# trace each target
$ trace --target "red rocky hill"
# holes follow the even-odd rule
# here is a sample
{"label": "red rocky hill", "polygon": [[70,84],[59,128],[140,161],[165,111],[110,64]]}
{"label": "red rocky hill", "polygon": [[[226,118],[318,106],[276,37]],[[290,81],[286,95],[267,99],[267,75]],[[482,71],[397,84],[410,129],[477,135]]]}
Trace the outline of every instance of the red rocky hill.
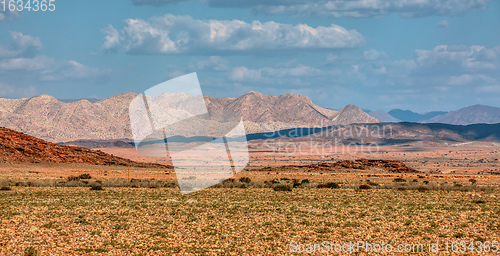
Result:
{"label": "red rocky hill", "polygon": [[7,163],[79,163],[97,165],[116,165],[136,167],[159,168],[171,168],[173,167],[157,164],[135,162],[127,159],[114,156],[105,153],[101,151],[90,150],[85,148],[72,146],[65,146],[56,144],[5,128],[0,127],[0,162]]}

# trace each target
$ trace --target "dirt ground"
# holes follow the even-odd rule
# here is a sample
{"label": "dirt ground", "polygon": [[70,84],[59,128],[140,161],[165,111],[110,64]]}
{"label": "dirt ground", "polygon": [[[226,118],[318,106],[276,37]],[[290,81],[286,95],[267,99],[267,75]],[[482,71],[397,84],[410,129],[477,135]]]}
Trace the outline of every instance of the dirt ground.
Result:
{"label": "dirt ground", "polygon": [[[357,146],[352,146],[351,151],[321,151],[324,146],[304,147],[293,152],[294,147],[276,147],[255,143],[250,143],[250,162],[247,168],[228,181],[211,188],[183,196],[175,183],[176,179],[174,170],[64,164],[0,164],[0,255],[297,255],[304,253],[323,256],[327,247],[329,254],[344,255],[349,253],[331,251],[334,245],[362,242],[372,244],[392,244],[393,252],[373,252],[364,247],[352,253],[360,255],[404,255],[417,252],[423,255],[446,255],[455,254],[482,255],[498,255],[498,250],[494,251],[500,240],[500,176],[494,173],[499,169],[497,156],[500,146],[492,143],[475,142],[461,145],[421,145],[379,146],[376,152],[369,148],[353,153]],[[359,159],[360,158],[399,160],[422,172],[418,173],[388,173],[381,169],[356,170],[350,169],[319,171],[306,168],[275,168],[268,172],[261,168]],[[136,160],[171,164],[169,159],[146,158],[137,154],[134,149],[110,148],[101,151]],[[416,246],[414,251],[396,251],[399,244]],[[439,252],[430,252],[429,245],[438,243]],[[90,190],[91,185],[102,185],[103,190]],[[281,186],[292,191],[275,190]],[[325,240],[330,247],[320,246]],[[307,248],[316,248],[309,253]]]}

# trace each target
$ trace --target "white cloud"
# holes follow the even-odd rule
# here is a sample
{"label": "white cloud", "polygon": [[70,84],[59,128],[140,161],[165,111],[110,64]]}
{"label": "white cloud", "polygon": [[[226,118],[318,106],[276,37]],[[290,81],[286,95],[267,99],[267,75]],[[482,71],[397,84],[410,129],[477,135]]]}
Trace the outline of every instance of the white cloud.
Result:
{"label": "white cloud", "polygon": [[36,55],[42,48],[42,44],[39,38],[32,37],[27,35],[23,35],[22,33],[18,32],[9,32],[13,42],[9,45],[3,46],[5,45],[0,45],[0,59],[4,58],[21,57],[30,57]]}
{"label": "white cloud", "polygon": [[37,91],[35,87],[31,86],[23,88],[19,87],[13,86],[12,85],[0,82],[0,97],[29,97],[33,96],[37,94]]}
{"label": "white cloud", "polygon": [[169,4],[181,2],[185,1],[187,0],[132,0],[132,3],[139,6],[144,5],[159,6],[163,6]]}
{"label": "white cloud", "polygon": [[463,75],[451,76],[449,79],[448,84],[453,85],[465,85],[475,83],[484,84],[484,82],[488,83],[489,82],[493,82],[496,80],[491,77],[481,74],[461,74]]}
{"label": "white cloud", "polygon": [[[20,13],[16,11],[7,11],[9,10],[3,11],[3,7],[1,11],[0,9],[0,22],[6,22],[11,21],[20,17]],[[7,1],[6,2],[7,4]]]}
{"label": "white cloud", "polygon": [[443,20],[439,22],[435,25],[438,27],[440,27],[445,28],[449,26],[449,24],[447,20]]}
{"label": "white cloud", "polygon": [[106,34],[102,48],[106,50],[114,49],[115,47],[119,46],[120,42],[120,37],[118,32],[113,26],[109,25],[108,26],[100,31],[105,34]]}
{"label": "white cloud", "polygon": [[78,80],[83,79],[99,79],[111,72],[110,70],[102,70],[95,68],[86,66],[73,60],[66,61],[62,60],[57,60],[50,57],[38,54],[42,49],[42,44],[39,38],[34,37],[17,32],[10,32],[12,40],[11,44],[7,46],[0,45],[0,76],[5,79],[16,80],[20,77],[28,76],[35,77],[37,80],[44,81]]}
{"label": "white cloud", "polygon": [[169,14],[161,17],[154,17],[147,21],[140,19],[125,19],[126,26],[118,32],[115,28],[109,26],[103,31],[106,35],[103,47],[105,51],[120,49],[132,54],[171,54],[188,53],[207,54],[215,52],[230,53],[244,53],[273,52],[285,49],[338,49],[359,47],[364,44],[364,37],[355,30],[348,30],[340,26],[333,24],[328,27],[321,26],[311,27],[305,24],[294,25],[277,23],[272,21],[266,22],[255,21],[248,23],[238,20],[196,20],[188,16],[177,16]]}
{"label": "white cloud", "polygon": [[319,75],[324,76],[327,72],[310,66],[299,65],[294,67],[266,67],[258,69],[250,69],[246,67],[236,67],[232,69],[229,76],[230,80],[237,82],[257,82],[278,85],[287,84],[301,85],[310,84],[310,80],[314,80],[314,77]]}
{"label": "white cloud", "polygon": [[33,58],[14,58],[5,60],[0,62],[0,70],[13,71],[30,71],[45,70],[55,65],[55,60],[51,58],[44,56],[37,56]]}
{"label": "white cloud", "polygon": [[40,80],[45,81],[52,81],[73,80],[92,79],[96,78],[100,78],[109,74],[112,70],[101,70],[97,68],[89,67],[75,61],[71,60],[66,62],[60,63],[55,67],[51,67],[42,71]]}
{"label": "white cloud", "polygon": [[211,56],[207,59],[198,61],[194,63],[192,63],[188,66],[188,70],[193,71],[224,71],[228,70],[228,61],[225,59],[219,56]]}
{"label": "white cloud", "polygon": [[419,72],[423,72],[429,74],[434,74],[449,75],[460,74],[470,72],[486,72],[496,70],[499,68],[500,60],[500,46],[488,49],[483,46],[456,46],[440,45],[431,50],[415,50],[415,63]]}
{"label": "white cloud", "polygon": [[303,0],[270,0],[266,1],[244,0],[205,0],[213,7],[226,7],[249,8],[255,13],[275,14],[276,15],[286,14],[298,16],[327,17],[337,18],[340,17],[352,17],[356,18],[377,16],[391,14],[398,14],[403,17],[418,17],[434,15],[443,16],[452,16],[459,15],[469,10],[480,9],[486,9],[490,0],[401,0],[397,1],[393,0],[319,0],[315,1]]}

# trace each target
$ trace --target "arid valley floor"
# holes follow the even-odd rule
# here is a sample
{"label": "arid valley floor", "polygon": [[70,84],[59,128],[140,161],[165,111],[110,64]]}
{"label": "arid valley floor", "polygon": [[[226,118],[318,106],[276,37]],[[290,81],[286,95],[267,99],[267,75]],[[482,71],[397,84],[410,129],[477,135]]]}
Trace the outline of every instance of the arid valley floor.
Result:
{"label": "arid valley floor", "polygon": [[[361,241],[374,244],[391,244],[395,249],[398,244],[426,245],[418,250],[423,255],[429,255],[428,244],[439,243],[439,252],[434,254],[448,255],[466,244],[465,253],[469,255],[494,255],[494,241],[500,241],[500,164],[499,160],[500,143],[473,142],[453,145],[428,145],[421,143],[403,145],[381,146],[376,149],[338,148],[323,152],[319,149],[303,147],[300,152],[292,148],[265,147],[257,143],[251,144],[250,163],[248,167],[230,180],[208,189],[182,196],[175,183],[175,172],[170,169],[154,169],[64,164],[5,164],[1,165],[0,218],[0,255],[278,255],[297,254],[308,246],[326,241],[337,244],[354,243]],[[398,160],[420,173],[402,173],[388,172],[382,168],[344,168],[324,169],[312,168],[316,164],[364,158]],[[139,161],[169,163],[158,159],[150,159],[139,156],[132,148],[102,148],[104,152]],[[406,252],[378,253],[361,248],[357,254],[400,255]],[[89,185],[102,186],[104,190],[90,190]],[[281,191],[275,187],[290,188],[293,191]],[[479,253],[479,246],[489,243],[489,252],[484,245]],[[325,254],[316,248],[315,254]],[[347,254],[329,251],[334,255]]]}

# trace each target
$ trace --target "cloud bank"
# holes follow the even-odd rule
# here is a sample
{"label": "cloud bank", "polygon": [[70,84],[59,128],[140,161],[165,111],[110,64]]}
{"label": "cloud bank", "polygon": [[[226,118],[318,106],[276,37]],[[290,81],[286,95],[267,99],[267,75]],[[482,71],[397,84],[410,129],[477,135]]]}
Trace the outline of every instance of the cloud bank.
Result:
{"label": "cloud bank", "polygon": [[453,16],[460,15],[469,10],[486,9],[490,0],[421,0],[417,1],[411,0],[402,0],[398,1],[390,0],[320,0],[316,1],[302,0],[215,0],[206,0],[211,7],[234,8],[250,8],[253,13],[263,14],[280,15],[284,14],[297,16],[324,17],[338,18],[343,17],[357,18],[378,16],[392,14],[397,14],[402,17],[409,18],[421,17],[434,15],[441,16]]}
{"label": "cloud bank", "polygon": [[148,20],[136,19],[127,19],[123,28],[119,30],[110,25],[101,31],[106,35],[102,47],[106,52],[119,50],[132,54],[193,54],[212,55],[218,53],[253,54],[274,51],[297,49],[340,49],[361,47],[364,43],[364,37],[355,30],[349,30],[337,25],[311,27],[305,24],[294,25],[277,23],[272,21],[266,22],[254,21],[250,23],[238,20],[196,20],[189,16],[177,16],[168,14],[161,17],[154,17]]}

